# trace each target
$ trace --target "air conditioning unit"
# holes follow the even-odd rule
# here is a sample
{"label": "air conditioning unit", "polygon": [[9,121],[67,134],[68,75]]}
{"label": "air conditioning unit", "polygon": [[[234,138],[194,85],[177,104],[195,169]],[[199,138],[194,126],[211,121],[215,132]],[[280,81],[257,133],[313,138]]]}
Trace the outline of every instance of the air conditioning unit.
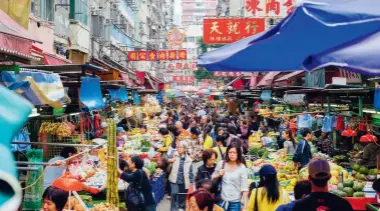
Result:
{"label": "air conditioning unit", "polygon": [[93,10],[91,14],[94,15],[95,15],[99,16],[101,12],[101,10],[97,9],[95,10]]}

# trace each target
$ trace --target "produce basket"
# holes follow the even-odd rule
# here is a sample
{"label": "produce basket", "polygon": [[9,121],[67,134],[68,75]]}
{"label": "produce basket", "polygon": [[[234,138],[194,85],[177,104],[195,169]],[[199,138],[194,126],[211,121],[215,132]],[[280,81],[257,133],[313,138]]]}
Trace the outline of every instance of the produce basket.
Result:
{"label": "produce basket", "polygon": [[377,199],[375,198],[357,197],[344,197],[344,199],[348,201],[351,205],[353,209],[354,210],[358,210],[363,211],[361,210],[366,210],[366,204],[369,203],[377,203]]}

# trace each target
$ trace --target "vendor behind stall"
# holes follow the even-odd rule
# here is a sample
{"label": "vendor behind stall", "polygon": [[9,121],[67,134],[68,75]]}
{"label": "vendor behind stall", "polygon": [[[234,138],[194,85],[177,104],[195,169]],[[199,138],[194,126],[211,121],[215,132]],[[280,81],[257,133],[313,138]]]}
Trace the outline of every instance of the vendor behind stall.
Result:
{"label": "vendor behind stall", "polygon": [[[47,168],[46,168],[44,176],[44,189],[45,189],[52,185],[53,181],[58,178],[62,176],[66,168],[63,166],[51,166]],[[63,160],[67,159],[67,158],[72,156],[77,153],[77,150],[75,148],[71,147],[64,147],[61,151],[59,156],[57,156],[53,158],[48,161],[49,164],[57,163],[58,164],[62,163],[63,165]]]}
{"label": "vendor behind stall", "polygon": [[117,140],[116,144],[117,142],[117,147],[123,147],[125,144],[125,140],[126,142],[125,137],[126,133],[123,127],[118,127],[117,130],[117,138],[116,142]]}
{"label": "vendor behind stall", "polygon": [[369,168],[376,168],[377,164],[377,155],[380,155],[380,147],[379,143],[376,143],[372,142],[365,146],[363,150],[363,158],[361,164],[362,165],[364,165]]}
{"label": "vendor behind stall", "polygon": [[127,131],[129,131],[133,129],[138,127],[138,122],[133,116],[133,112],[130,110],[126,110],[124,116],[125,118],[120,121],[117,125],[117,127],[122,127]]}
{"label": "vendor behind stall", "polygon": [[97,138],[101,138],[106,139],[107,137],[108,124],[106,122],[102,122],[99,129],[95,132],[95,136],[93,137]]}

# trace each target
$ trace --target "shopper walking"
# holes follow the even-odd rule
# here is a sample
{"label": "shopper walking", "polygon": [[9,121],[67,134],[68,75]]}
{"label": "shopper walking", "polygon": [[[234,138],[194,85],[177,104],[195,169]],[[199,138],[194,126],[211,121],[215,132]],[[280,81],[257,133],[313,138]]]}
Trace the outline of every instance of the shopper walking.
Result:
{"label": "shopper walking", "polygon": [[211,127],[206,127],[205,129],[204,127],[203,134],[203,146],[204,150],[209,149],[213,147],[213,140],[211,136],[211,129],[212,131]]}
{"label": "shopper walking", "polygon": [[203,162],[204,164],[198,168],[196,179],[197,188],[199,188],[202,182],[206,180],[211,180],[214,172],[216,167],[215,162],[217,158],[217,153],[212,149],[208,149],[204,151],[202,156]]}
{"label": "shopper walking", "polygon": [[280,187],[277,177],[277,173],[275,168],[270,165],[265,165],[259,170],[260,180],[260,184],[263,186],[252,191],[250,198],[248,207],[248,211],[276,211],[277,207],[283,204],[289,203],[290,201],[288,194],[285,190]]}
{"label": "shopper walking", "polygon": [[287,129],[282,132],[282,137],[285,141],[283,145],[284,147],[285,156],[286,155],[291,155],[293,156],[295,154],[296,148],[297,147],[294,139],[292,135],[292,133],[290,129]]}
{"label": "shopper walking", "polygon": [[299,166],[299,170],[300,169],[306,166],[312,158],[311,148],[308,142],[310,142],[312,139],[312,134],[309,128],[302,128],[300,132],[303,138],[300,140],[296,149],[296,151],[293,157],[293,161]]}
{"label": "shopper walking", "polygon": [[248,180],[247,178],[248,174],[244,159],[242,156],[241,148],[237,146],[229,145],[227,149],[226,159],[219,162],[213,175],[213,179],[216,181],[220,181],[221,185],[221,201],[217,204],[227,211],[237,211],[246,210],[248,203],[247,204],[248,190]]}
{"label": "shopper walking", "polygon": [[186,196],[187,190],[194,181],[193,174],[192,163],[192,159],[186,153],[187,146],[185,142],[181,142],[176,146],[177,150],[173,158],[169,159],[169,163],[173,163],[171,172],[169,176],[169,180],[171,185],[171,211],[185,210],[186,204]]}
{"label": "shopper walking", "polygon": [[217,146],[212,149],[217,152],[217,158],[216,162],[219,163],[220,161],[225,159],[225,154],[227,149],[226,144],[226,136],[221,135],[216,137],[216,142]]}
{"label": "shopper walking", "polygon": [[[144,161],[139,157],[141,156],[136,155],[131,158],[129,164],[128,162],[129,171],[124,171],[119,168],[120,179],[121,179],[129,183],[129,186],[133,186],[127,188],[125,195],[126,205],[128,210],[145,211],[154,211],[156,210],[155,206],[155,202],[152,193],[152,188],[149,179],[143,169]],[[144,199],[143,204],[141,204],[137,207],[129,202],[128,197],[130,189],[131,187],[138,191],[142,194]]]}
{"label": "shopper walking", "polygon": [[318,210],[341,211],[353,211],[351,205],[344,199],[334,194],[328,192],[328,182],[331,178],[330,167],[328,161],[321,159],[312,159],[308,165],[309,179],[312,185],[312,193],[306,197],[302,199],[297,201],[294,206],[293,211],[310,211]]}

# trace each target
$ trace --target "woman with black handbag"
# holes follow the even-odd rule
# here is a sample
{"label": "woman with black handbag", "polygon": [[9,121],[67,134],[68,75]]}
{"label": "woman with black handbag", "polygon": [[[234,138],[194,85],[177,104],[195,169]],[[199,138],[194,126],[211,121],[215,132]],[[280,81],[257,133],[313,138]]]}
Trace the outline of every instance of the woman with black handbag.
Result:
{"label": "woman with black handbag", "polygon": [[128,210],[139,211],[155,211],[156,209],[155,202],[152,193],[152,188],[149,179],[146,174],[143,170],[144,161],[139,156],[133,156],[129,162],[129,171],[123,171],[119,169],[120,177],[123,180],[129,183],[128,187],[125,191],[125,202]]}

